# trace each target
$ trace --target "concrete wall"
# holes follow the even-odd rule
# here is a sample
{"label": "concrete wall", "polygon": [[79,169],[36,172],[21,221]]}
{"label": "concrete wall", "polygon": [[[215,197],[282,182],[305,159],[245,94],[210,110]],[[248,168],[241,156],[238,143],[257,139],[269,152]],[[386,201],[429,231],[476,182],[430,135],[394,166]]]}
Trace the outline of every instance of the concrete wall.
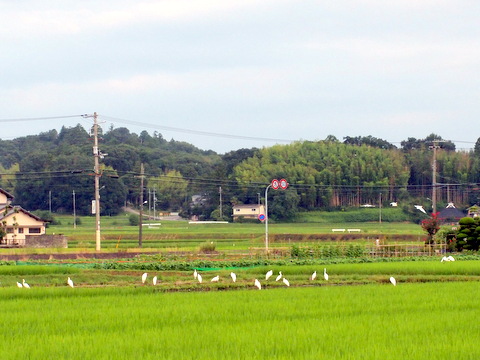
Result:
{"label": "concrete wall", "polygon": [[25,243],[22,247],[37,248],[67,248],[68,246],[67,237],[63,235],[47,235],[25,235]]}

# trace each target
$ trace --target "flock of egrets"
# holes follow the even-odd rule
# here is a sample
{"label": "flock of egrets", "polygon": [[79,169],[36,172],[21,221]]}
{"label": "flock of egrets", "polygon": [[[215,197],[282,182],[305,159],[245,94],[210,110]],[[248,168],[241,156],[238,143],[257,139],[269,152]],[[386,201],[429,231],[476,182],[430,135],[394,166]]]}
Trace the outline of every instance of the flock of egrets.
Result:
{"label": "flock of egrets", "polygon": [[[16,283],[18,288],[23,288],[30,289],[30,285],[26,282],[25,283],[25,279],[22,279],[22,282],[18,282]],[[71,287],[72,288],[74,288],[74,284],[72,279],[69,276],[67,279],[67,285]]]}
{"label": "flock of egrets", "polygon": [[[285,278],[280,270],[275,279],[276,283],[281,280],[288,288],[290,285],[289,279]],[[17,282],[17,287],[22,288],[30,289],[30,285],[23,278],[21,282]],[[195,269],[193,273],[193,277],[200,283],[204,282],[201,274]],[[455,261],[455,257],[451,256],[443,256],[440,262],[448,262]],[[260,290],[262,289],[262,284],[256,277],[254,280],[254,286]],[[268,281],[274,274],[273,270],[269,270],[265,275],[265,281]],[[74,284],[72,279],[69,276],[67,279],[67,285],[74,289]],[[317,271],[314,271],[309,278],[310,281],[314,281],[317,277]],[[145,284],[149,273],[143,273],[141,279],[143,284]],[[210,282],[219,282],[221,276],[217,275],[211,278]],[[327,281],[329,280],[329,276],[327,272],[326,268],[324,268],[323,275],[324,280]],[[232,281],[235,282],[237,281],[237,277],[235,273],[231,271],[230,276]],[[158,277],[154,275],[152,282],[153,286],[157,285]],[[389,279],[392,285],[396,286],[397,282],[393,276]]]}
{"label": "flock of egrets", "polygon": [[[281,280],[288,288],[291,285],[288,279],[284,277],[280,270],[275,279],[276,283]],[[199,283],[203,283],[204,280],[202,275],[194,268],[193,276]],[[254,286],[260,290],[262,289],[262,284],[258,279],[254,279]],[[273,270],[269,270],[265,275],[265,281],[268,281],[273,275]],[[234,272],[230,272],[230,277],[233,282],[237,282],[237,276]],[[149,273],[143,273],[141,279],[143,284],[145,284]],[[210,282],[219,282],[221,276],[217,275],[211,278]],[[310,280],[313,281],[317,278],[317,273],[315,270],[310,277]],[[325,267],[324,269],[323,277],[328,282],[329,276],[327,272]],[[152,281],[153,285],[157,285],[157,276],[155,276]]]}

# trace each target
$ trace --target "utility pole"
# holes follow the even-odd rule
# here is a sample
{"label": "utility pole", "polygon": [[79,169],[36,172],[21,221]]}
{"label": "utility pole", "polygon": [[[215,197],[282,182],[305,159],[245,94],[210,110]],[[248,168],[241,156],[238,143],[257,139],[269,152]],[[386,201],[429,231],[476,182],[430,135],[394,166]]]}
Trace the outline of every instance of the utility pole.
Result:
{"label": "utility pole", "polygon": [[220,217],[221,221],[223,219],[222,204],[222,189],[220,185],[219,187],[219,196],[220,200],[219,207]]}
{"label": "utility pole", "polygon": [[94,122],[93,128],[94,134],[94,141],[93,150],[94,160],[95,192],[95,204],[96,226],[95,234],[96,244],[96,251],[101,251],[100,228],[100,191],[99,182],[101,174],[99,163],[100,152],[98,146],[98,123],[97,114],[95,111],[93,116]]}
{"label": "utility pole", "polygon": [[382,195],[383,194],[379,193],[379,223],[382,223]]}
{"label": "utility pole", "polygon": [[432,172],[432,213],[435,214],[437,209],[437,190],[436,192],[437,185],[436,178],[437,168],[436,157],[437,153],[437,149],[441,147],[437,144],[442,141],[440,141],[440,140],[433,140],[433,145],[429,147],[434,150],[433,151]]}
{"label": "utility pole", "polygon": [[154,186],[153,191],[153,219],[155,222],[156,218],[156,189]]}
{"label": "utility pole", "polygon": [[73,201],[73,226],[75,230],[76,228],[76,201],[75,192],[73,189],[72,193]]}
{"label": "utility pole", "polygon": [[144,165],[145,164],[141,163],[140,167],[140,174],[141,172],[140,179],[140,201],[139,222],[139,246],[141,249],[142,245],[142,229],[143,225],[142,221],[143,217],[143,202],[144,204],[143,196],[144,176]]}
{"label": "utility pole", "polygon": [[148,192],[148,218],[150,222],[151,220],[151,190],[149,187]]}

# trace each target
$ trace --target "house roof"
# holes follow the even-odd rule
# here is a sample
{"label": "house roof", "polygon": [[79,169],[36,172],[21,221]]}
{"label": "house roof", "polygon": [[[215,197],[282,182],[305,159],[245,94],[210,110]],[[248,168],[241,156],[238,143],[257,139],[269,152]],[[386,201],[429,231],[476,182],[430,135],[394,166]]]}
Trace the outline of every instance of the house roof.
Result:
{"label": "house roof", "polygon": [[33,218],[38,221],[46,222],[47,221],[26,210],[19,206],[11,206],[5,207],[5,206],[1,208],[0,209],[0,220],[1,220],[12,215],[13,214],[21,212]]}
{"label": "house roof", "polygon": [[233,208],[246,208],[259,207],[264,205],[262,204],[240,204],[238,205],[234,205]]}
{"label": "house roof", "polygon": [[448,207],[441,210],[438,215],[438,218],[442,220],[458,220],[466,216],[462,211],[454,207]]}

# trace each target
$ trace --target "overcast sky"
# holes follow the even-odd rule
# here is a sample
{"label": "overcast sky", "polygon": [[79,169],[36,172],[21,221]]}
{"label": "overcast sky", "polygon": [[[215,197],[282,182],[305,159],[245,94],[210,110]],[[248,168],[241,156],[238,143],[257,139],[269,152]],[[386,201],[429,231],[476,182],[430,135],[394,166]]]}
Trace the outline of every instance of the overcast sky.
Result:
{"label": "overcast sky", "polygon": [[165,138],[186,141],[205,150],[210,149],[222,153],[242,148],[261,147],[298,140],[321,140],[332,134],[342,141],[345,136],[375,136],[397,144],[408,137],[423,138],[432,132],[457,142],[457,148],[471,148],[480,135],[480,29],[479,24],[480,2],[476,0],[323,0],[166,0],[162,1],[90,0],[0,1],[0,138],[7,139],[80,124],[90,128],[92,119],[74,118],[27,121],[8,121],[4,120],[98,113],[104,127],[127,127],[134,133],[158,131]]}

